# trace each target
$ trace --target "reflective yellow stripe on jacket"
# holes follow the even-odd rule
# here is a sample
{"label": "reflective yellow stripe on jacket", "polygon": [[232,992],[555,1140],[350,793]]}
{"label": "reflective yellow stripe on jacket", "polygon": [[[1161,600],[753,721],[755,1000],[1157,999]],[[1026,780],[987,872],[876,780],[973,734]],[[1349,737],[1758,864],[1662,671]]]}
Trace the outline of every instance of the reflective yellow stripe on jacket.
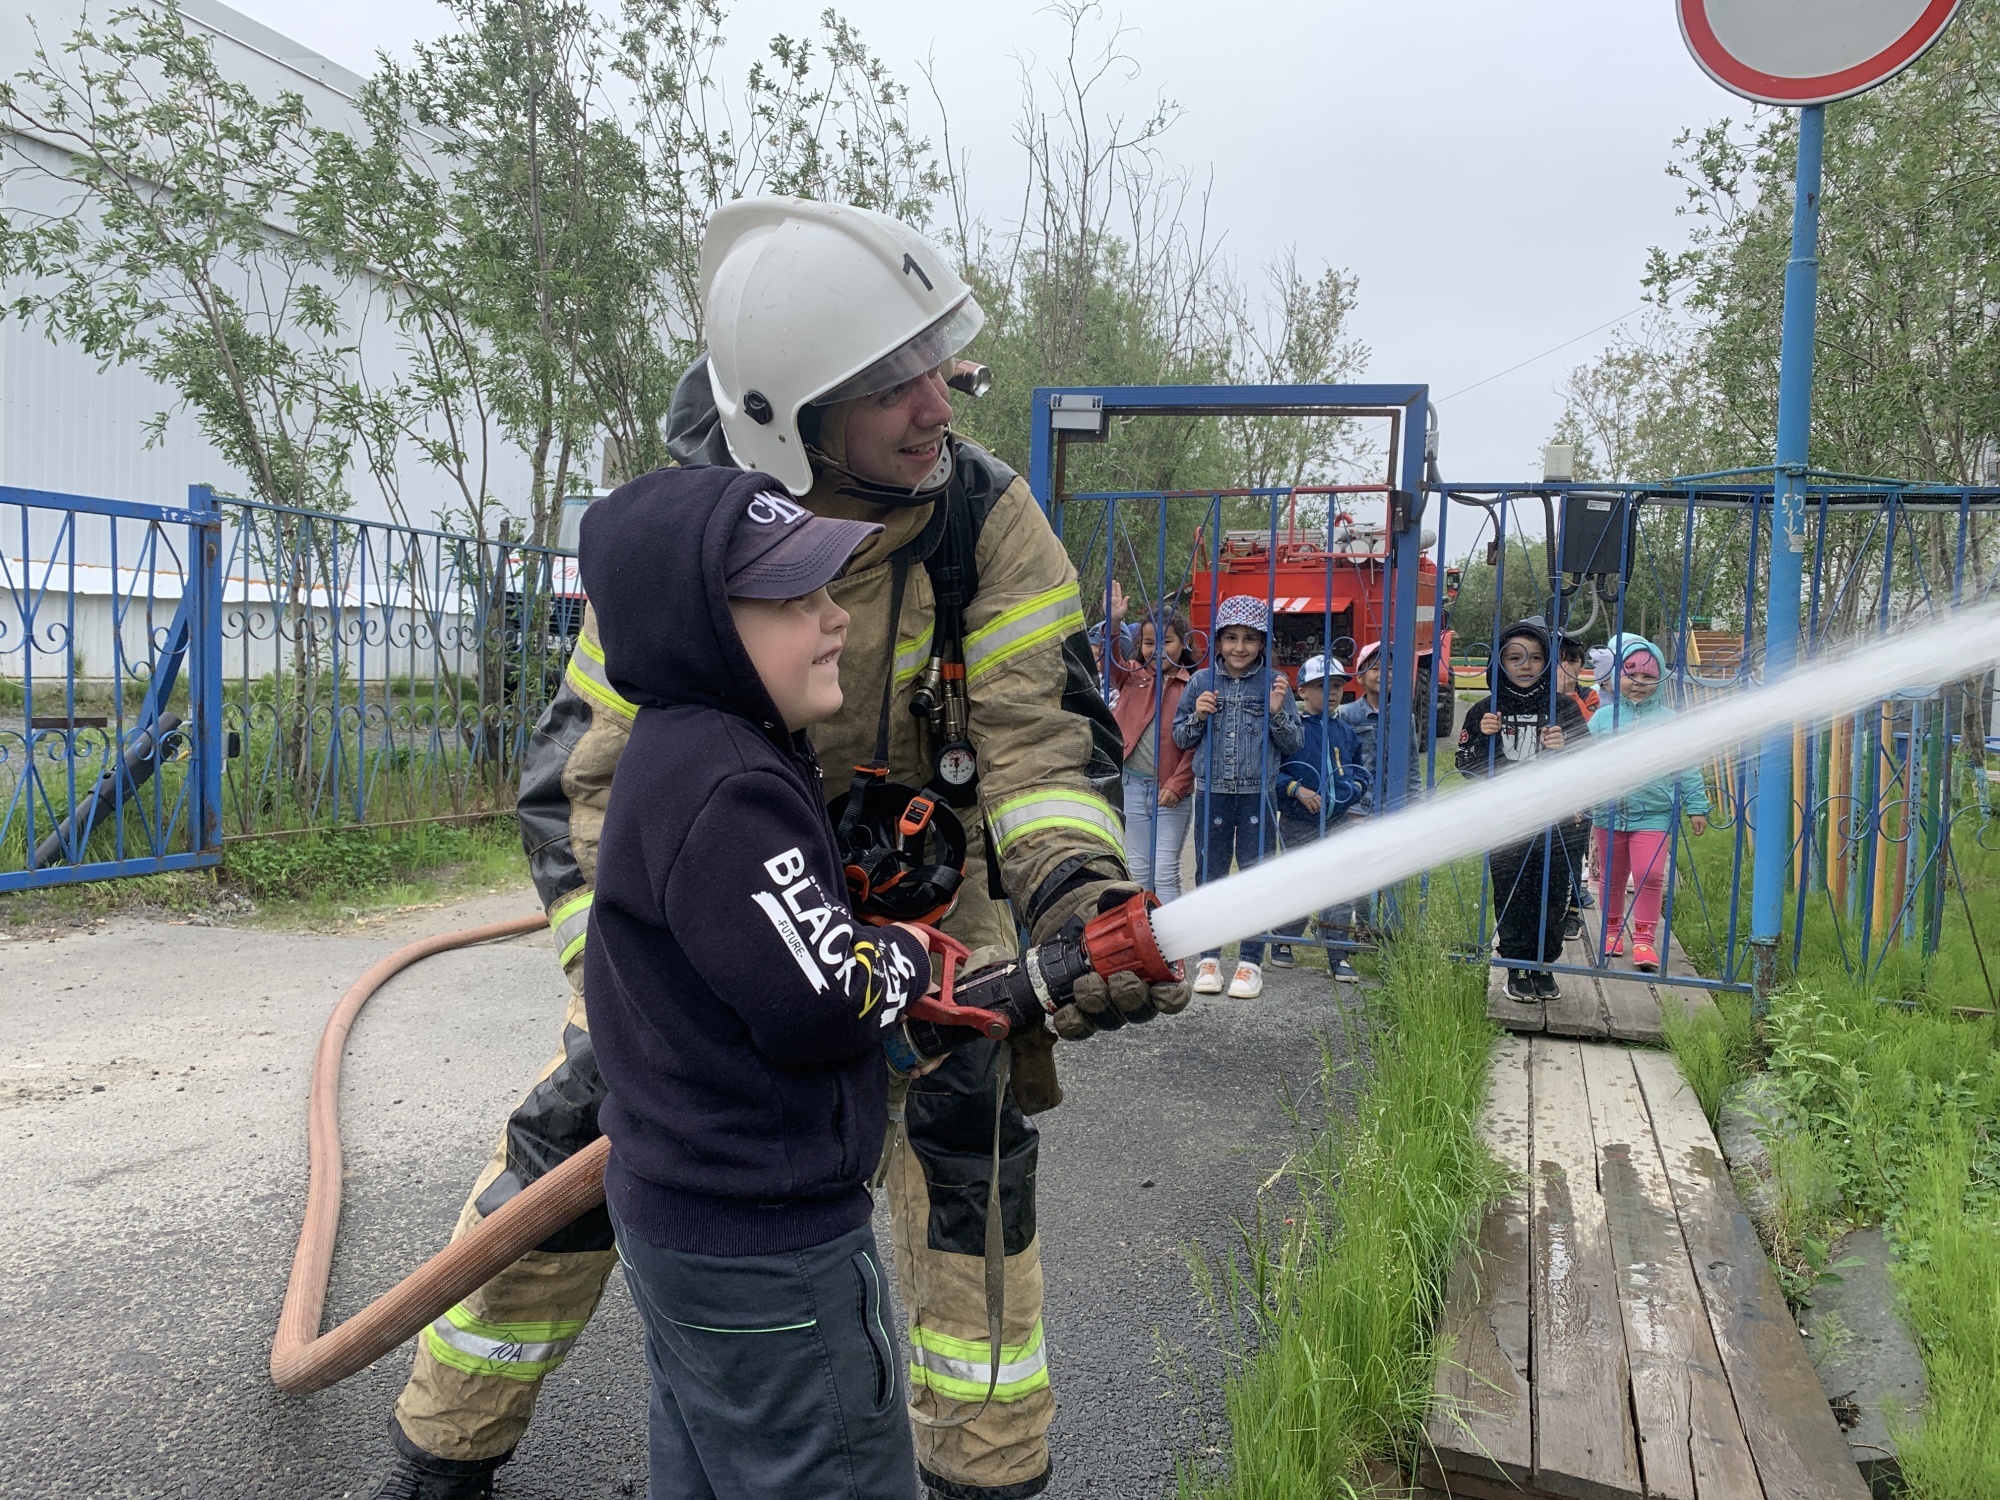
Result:
{"label": "reflective yellow stripe on jacket", "polygon": [[[974,1402],[985,1400],[992,1371],[991,1346],[984,1342],[959,1339],[916,1325],[911,1328],[912,1357],[910,1372],[912,1387],[927,1387],[955,1401]],[[1018,1400],[1050,1385],[1041,1319],[1037,1320],[1024,1344],[1002,1345],[1000,1366],[992,1400],[1003,1403]]]}
{"label": "reflective yellow stripe on jacket", "polygon": [[916,678],[923,670],[931,654],[934,635],[934,625],[927,625],[917,637],[899,640],[895,661],[895,683],[899,688]]}
{"label": "reflective yellow stripe on jacket", "polygon": [[1029,792],[1001,802],[990,812],[996,853],[1003,856],[1014,841],[1028,832],[1049,828],[1067,828],[1100,838],[1123,857],[1123,829],[1111,805],[1093,794],[1065,789]]}
{"label": "reflective yellow stripe on jacket", "polygon": [[586,887],[562,899],[549,911],[549,920],[559,952],[559,964],[566,969],[585,946],[594,890]]}
{"label": "reflective yellow stripe on jacket", "polygon": [[572,689],[595,704],[629,721],[636,717],[637,707],[614,690],[608,680],[601,646],[586,633],[579,633],[574,650],[565,671],[565,681]]}
{"label": "reflective yellow stripe on jacket", "polygon": [[1074,583],[1065,583],[1010,608],[985,625],[969,633],[965,641],[966,672],[968,684],[1018,654],[1085,628],[1080,599]]}
{"label": "reflective yellow stripe on jacket", "polygon": [[560,1365],[586,1324],[583,1320],[510,1324],[487,1323],[457,1305],[423,1331],[424,1346],[440,1363],[468,1374],[531,1381],[544,1377]]}

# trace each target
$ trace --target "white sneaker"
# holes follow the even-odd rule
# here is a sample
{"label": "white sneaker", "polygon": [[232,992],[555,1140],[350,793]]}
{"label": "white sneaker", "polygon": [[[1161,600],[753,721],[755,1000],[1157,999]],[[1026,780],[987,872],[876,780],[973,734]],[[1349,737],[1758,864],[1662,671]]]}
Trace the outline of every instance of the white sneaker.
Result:
{"label": "white sneaker", "polygon": [[1199,961],[1191,989],[1195,994],[1218,994],[1222,992],[1223,986],[1218,960],[1211,958],[1204,958]]}
{"label": "white sneaker", "polygon": [[1263,981],[1261,965],[1245,962],[1238,965],[1227,991],[1229,997],[1242,999],[1255,998],[1261,994]]}

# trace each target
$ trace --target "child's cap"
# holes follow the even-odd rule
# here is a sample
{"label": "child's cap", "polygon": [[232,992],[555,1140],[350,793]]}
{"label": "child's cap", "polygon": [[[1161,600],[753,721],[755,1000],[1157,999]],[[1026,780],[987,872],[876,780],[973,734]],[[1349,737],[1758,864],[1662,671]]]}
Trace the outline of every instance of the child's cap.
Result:
{"label": "child's cap", "polygon": [[732,598],[791,599],[809,595],[839,576],[856,549],[885,528],[875,523],[818,517],[784,492],[771,491],[752,496],[730,537],[724,561],[726,593]]}
{"label": "child's cap", "polygon": [[1304,662],[1299,671],[1298,686],[1303,687],[1313,682],[1329,678],[1345,679],[1349,673],[1337,657],[1325,655],[1315,655]]}
{"label": "child's cap", "polygon": [[1270,632],[1270,613],[1265,601],[1248,595],[1234,595],[1222,599],[1217,608],[1214,625],[1218,633],[1228,626],[1245,626],[1268,636]]}
{"label": "child's cap", "polygon": [[1374,662],[1380,651],[1380,641],[1374,641],[1363,646],[1355,656],[1353,671],[1357,674],[1364,670]]}

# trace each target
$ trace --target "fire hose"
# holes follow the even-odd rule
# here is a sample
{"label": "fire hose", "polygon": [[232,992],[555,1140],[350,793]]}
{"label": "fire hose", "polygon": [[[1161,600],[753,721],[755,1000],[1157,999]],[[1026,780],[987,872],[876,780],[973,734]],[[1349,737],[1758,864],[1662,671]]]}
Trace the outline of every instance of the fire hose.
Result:
{"label": "fire hose", "polygon": [[[315,1055],[309,1098],[307,1205],[269,1363],[272,1380],[286,1392],[312,1392],[336,1383],[389,1353],[549,1236],[601,1202],[609,1141],[601,1137],[543,1176],[357,1314],[322,1334],[320,1328],[341,1207],[342,1167],[337,1101],[342,1061],[354,1022],[373,994],[395,974],[430,955],[539,930],[546,920],[540,914],[434,936],[400,948],[367,970],[343,996],[328,1020]],[[908,1062],[922,1062],[977,1039],[1003,1039],[1021,1025],[1037,1025],[1067,1002],[1076,979],[1093,970],[1133,969],[1162,980],[1173,972],[1153,940],[1149,913],[1158,902],[1144,893],[1101,915],[1077,932],[1024,951],[1021,958],[960,975],[965,948],[935,931],[928,938],[944,960],[938,993],[910,1006],[890,1051]]]}

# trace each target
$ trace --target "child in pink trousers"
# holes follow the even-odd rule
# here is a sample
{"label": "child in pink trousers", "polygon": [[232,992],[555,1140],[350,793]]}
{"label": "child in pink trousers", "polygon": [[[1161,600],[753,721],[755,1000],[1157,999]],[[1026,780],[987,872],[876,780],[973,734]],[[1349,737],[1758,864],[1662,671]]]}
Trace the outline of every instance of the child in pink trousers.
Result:
{"label": "child in pink trousers", "polygon": [[[1632,965],[1643,972],[1658,972],[1660,965],[1660,921],[1672,865],[1672,827],[1677,814],[1686,813],[1693,835],[1705,834],[1710,807],[1702,775],[1696,769],[1637,787],[1595,814],[1597,866],[1604,923],[1602,955],[1613,962],[1624,957],[1629,936]],[[1628,634],[1614,637],[1611,671],[1599,681],[1600,705],[1589,726],[1594,738],[1625,733],[1672,716],[1676,711],[1663,699],[1663,652],[1644,637]],[[1627,886],[1635,887],[1627,916]]]}

